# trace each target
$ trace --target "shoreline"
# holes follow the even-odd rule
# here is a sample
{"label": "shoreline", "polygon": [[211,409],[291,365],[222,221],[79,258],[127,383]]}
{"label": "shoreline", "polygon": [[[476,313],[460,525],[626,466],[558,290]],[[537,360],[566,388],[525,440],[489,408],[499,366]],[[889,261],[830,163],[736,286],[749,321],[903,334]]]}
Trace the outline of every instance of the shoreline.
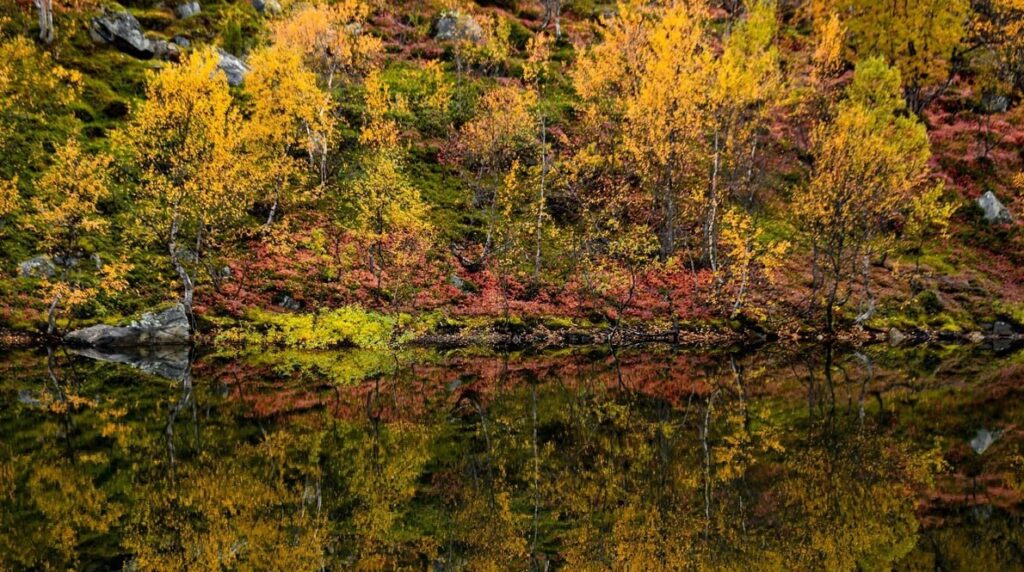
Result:
{"label": "shoreline", "polygon": [[[663,345],[686,348],[725,347],[750,347],[779,343],[813,344],[828,343],[854,346],[888,344],[894,347],[941,343],[964,345],[994,344],[1012,347],[1024,344],[1024,332],[954,332],[939,330],[910,329],[906,331],[867,329],[856,326],[831,333],[813,330],[788,334],[777,331],[717,329],[709,325],[692,329],[649,329],[637,324],[617,326],[551,328],[543,324],[533,326],[510,329],[497,322],[483,327],[465,327],[453,332],[434,332],[418,335],[395,345],[391,349],[416,348],[441,350],[467,348],[502,350],[531,350],[542,351],[591,346],[632,347]],[[61,337],[48,336],[44,333],[0,328],[0,350],[30,349],[66,345]],[[214,329],[194,336],[190,345],[196,347],[290,347],[282,344],[234,344],[213,341],[221,330]],[[339,345],[323,349],[336,350],[357,346]],[[148,346],[140,345],[121,348],[129,350]]]}

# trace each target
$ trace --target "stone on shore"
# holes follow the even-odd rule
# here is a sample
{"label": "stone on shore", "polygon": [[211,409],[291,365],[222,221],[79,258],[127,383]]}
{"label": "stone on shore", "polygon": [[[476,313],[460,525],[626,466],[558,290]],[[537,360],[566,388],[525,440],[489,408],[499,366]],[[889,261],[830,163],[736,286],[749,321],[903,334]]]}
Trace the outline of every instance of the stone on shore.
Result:
{"label": "stone on shore", "polygon": [[180,303],[159,313],[146,313],[139,319],[124,326],[96,325],[68,333],[63,340],[70,345],[81,347],[106,348],[124,348],[131,347],[185,345],[189,343],[191,335],[190,323],[184,306]]}

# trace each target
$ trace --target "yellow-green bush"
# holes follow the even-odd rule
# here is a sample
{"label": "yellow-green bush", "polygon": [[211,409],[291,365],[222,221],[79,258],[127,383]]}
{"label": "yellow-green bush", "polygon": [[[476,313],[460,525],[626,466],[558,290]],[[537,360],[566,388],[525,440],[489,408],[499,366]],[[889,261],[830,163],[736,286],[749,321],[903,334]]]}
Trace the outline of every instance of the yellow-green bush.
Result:
{"label": "yellow-green bush", "polygon": [[327,309],[308,314],[289,314],[255,310],[248,314],[249,324],[241,328],[223,333],[217,340],[223,343],[250,345],[271,345],[304,349],[321,349],[350,346],[368,349],[385,349],[390,346],[396,325],[396,318],[372,312],[356,306],[345,306],[337,309]]}

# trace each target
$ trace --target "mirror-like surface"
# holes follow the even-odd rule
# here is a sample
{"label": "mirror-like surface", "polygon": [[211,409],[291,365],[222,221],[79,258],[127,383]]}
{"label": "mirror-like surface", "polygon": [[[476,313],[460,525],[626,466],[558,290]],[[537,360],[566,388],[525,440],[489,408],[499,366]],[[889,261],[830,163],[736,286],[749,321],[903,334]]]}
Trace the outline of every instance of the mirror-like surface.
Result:
{"label": "mirror-like surface", "polygon": [[857,351],[812,347],[792,350],[772,348],[746,354],[673,352],[666,349],[566,352],[553,355],[500,355],[374,352],[211,354],[192,360],[187,352],[79,356],[62,349],[0,355],[0,569],[267,570],[432,569],[436,570],[793,569],[1009,570],[1024,567],[1024,529],[1020,515],[1024,490],[1024,354],[954,348],[868,348]]}

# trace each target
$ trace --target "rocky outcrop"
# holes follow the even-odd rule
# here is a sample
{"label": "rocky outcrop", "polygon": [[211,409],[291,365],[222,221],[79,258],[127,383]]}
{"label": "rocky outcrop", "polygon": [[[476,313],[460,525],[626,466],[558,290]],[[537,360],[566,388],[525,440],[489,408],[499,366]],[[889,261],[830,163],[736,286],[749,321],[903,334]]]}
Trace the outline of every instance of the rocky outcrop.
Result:
{"label": "rocky outcrop", "polygon": [[272,15],[279,14],[282,10],[280,3],[276,0],[252,0],[252,5],[258,12]]}
{"label": "rocky outcrop", "polygon": [[977,201],[978,206],[982,211],[987,222],[994,224],[1009,224],[1013,222],[1013,218],[1010,212],[999,200],[992,191],[986,191]]}
{"label": "rocky outcrop", "polygon": [[[179,61],[182,48],[188,47],[188,42],[180,43],[175,40],[170,42],[165,40],[148,38],[137,19],[128,11],[105,11],[102,15],[93,19],[89,34],[98,42],[108,44],[127,54],[140,59],[163,59],[173,61]],[[198,1],[180,5],[176,10],[180,17],[185,18],[178,11],[184,9],[186,13],[193,9],[198,13],[199,7]]]}
{"label": "rocky outcrop", "polygon": [[191,1],[178,5],[174,10],[176,16],[180,19],[186,19],[198,15],[201,11],[201,7],[198,1]]}
{"label": "rocky outcrop", "polygon": [[158,48],[154,41],[144,36],[143,30],[137,19],[130,13],[126,11],[113,12],[107,10],[101,15],[92,19],[91,33],[96,40],[113,45],[117,49],[139,59],[150,59],[155,56]]}
{"label": "rocky outcrop", "polygon": [[185,308],[181,303],[159,313],[146,313],[139,319],[125,326],[97,325],[71,332],[64,337],[64,341],[70,345],[78,347],[105,348],[126,348],[133,347],[187,345],[190,340],[191,332],[190,323]]}
{"label": "rocky outcrop", "polygon": [[53,262],[48,256],[40,255],[24,261],[18,264],[18,273],[19,277],[28,278],[52,278],[56,272],[56,268]]}
{"label": "rocky outcrop", "polygon": [[241,86],[244,81],[245,75],[249,72],[248,68],[241,59],[223,50],[218,49],[219,60],[218,64],[218,68],[224,72],[227,77],[228,84],[235,87]]}
{"label": "rocky outcrop", "polygon": [[455,11],[446,11],[441,14],[434,25],[434,39],[441,41],[466,41],[479,42],[483,37],[483,30],[479,23],[471,16]]}

